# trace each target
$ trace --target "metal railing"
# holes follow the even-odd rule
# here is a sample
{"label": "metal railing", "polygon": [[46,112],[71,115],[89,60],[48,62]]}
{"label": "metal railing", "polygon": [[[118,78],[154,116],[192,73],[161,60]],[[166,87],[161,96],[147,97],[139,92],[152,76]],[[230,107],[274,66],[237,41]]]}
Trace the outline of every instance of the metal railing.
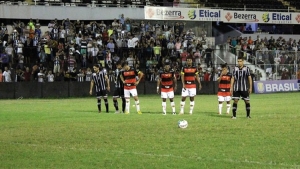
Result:
{"label": "metal railing", "polygon": [[255,65],[259,68],[263,69],[266,72],[267,76],[266,80],[282,80],[293,79],[297,79],[297,72],[299,68],[300,60],[300,51],[292,51],[286,50],[288,51],[276,50],[257,50],[255,53]]}

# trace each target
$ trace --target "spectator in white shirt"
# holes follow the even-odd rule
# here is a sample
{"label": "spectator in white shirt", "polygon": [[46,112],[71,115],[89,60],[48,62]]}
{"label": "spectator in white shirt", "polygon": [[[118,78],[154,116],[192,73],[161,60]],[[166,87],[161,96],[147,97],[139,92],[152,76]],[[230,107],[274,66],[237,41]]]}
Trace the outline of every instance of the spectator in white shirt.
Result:
{"label": "spectator in white shirt", "polygon": [[114,30],[119,26],[119,24],[115,18],[113,22],[112,21],[112,26]]}
{"label": "spectator in white shirt", "polygon": [[97,44],[93,44],[91,51],[92,54],[93,64],[98,62],[98,58],[97,58],[99,51],[99,47],[98,49]]}
{"label": "spectator in white shirt", "polygon": [[11,76],[11,71],[7,68],[9,67],[5,67],[5,71],[3,72],[4,82],[11,82],[12,81]]}
{"label": "spectator in white shirt", "polygon": [[138,36],[136,34],[132,39],[134,43],[134,47],[136,47],[139,40]]}
{"label": "spectator in white shirt", "polygon": [[5,52],[8,56],[9,60],[9,62],[15,63],[13,61],[13,48],[11,43],[9,43],[7,47],[5,48]]}
{"label": "spectator in white shirt", "polygon": [[126,60],[128,64],[128,67],[129,65],[132,69],[135,65],[135,58],[133,57],[133,53],[129,53],[129,56]]}
{"label": "spectator in white shirt", "polygon": [[53,75],[52,71],[49,71],[47,76],[48,82],[54,82],[54,73]]}
{"label": "spectator in white shirt", "polygon": [[130,48],[135,48],[135,42],[132,37],[131,35],[130,38],[129,37],[127,44],[129,49]]}
{"label": "spectator in white shirt", "polygon": [[51,32],[55,24],[54,20],[53,20],[48,24],[48,28],[49,32]]}
{"label": "spectator in white shirt", "polygon": [[66,43],[65,42],[66,34],[66,30],[62,27],[64,26],[61,26],[59,32],[59,36],[60,42]]}
{"label": "spectator in white shirt", "polygon": [[38,78],[38,82],[44,82],[45,74],[44,75],[42,68],[38,74],[37,73]]}

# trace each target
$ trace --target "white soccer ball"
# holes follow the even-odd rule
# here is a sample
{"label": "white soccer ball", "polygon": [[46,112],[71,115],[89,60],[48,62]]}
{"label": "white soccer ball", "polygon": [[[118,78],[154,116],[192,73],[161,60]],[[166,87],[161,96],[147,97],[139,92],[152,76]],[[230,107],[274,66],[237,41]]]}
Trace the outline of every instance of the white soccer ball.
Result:
{"label": "white soccer ball", "polygon": [[181,128],[187,128],[188,126],[188,122],[185,120],[179,120],[178,123],[178,127]]}

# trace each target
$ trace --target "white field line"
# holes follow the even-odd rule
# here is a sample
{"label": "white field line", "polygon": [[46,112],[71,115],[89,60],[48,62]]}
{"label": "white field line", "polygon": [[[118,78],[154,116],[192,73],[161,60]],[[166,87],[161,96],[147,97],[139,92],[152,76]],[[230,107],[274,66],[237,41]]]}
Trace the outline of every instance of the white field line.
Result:
{"label": "white field line", "polygon": [[70,150],[81,151],[97,151],[111,153],[117,153],[123,155],[127,154],[131,154],[143,156],[160,157],[167,157],[181,159],[192,159],[204,161],[225,162],[235,163],[240,164],[244,163],[247,164],[254,164],[268,166],[279,166],[297,169],[300,169],[300,164],[290,164],[280,163],[272,161],[268,162],[261,162],[248,160],[246,159],[242,161],[238,160],[230,159],[221,159],[211,158],[196,156],[181,156],[170,154],[163,154],[147,153],[132,151],[131,152],[114,150],[109,150],[98,148],[81,148],[61,146],[45,145],[33,144],[14,142],[8,142],[0,141],[0,142],[5,144],[20,145],[32,147],[48,147],[54,149]]}

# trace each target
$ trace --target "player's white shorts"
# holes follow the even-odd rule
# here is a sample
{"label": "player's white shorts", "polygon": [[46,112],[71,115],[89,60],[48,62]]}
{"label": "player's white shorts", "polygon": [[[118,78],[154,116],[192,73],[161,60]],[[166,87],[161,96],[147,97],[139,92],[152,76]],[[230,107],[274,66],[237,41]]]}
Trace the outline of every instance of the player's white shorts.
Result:
{"label": "player's white shorts", "polygon": [[124,89],[124,96],[125,98],[128,97],[126,98],[130,97],[130,93],[132,96],[137,96],[138,94],[137,95],[137,90],[136,89],[132,89],[128,90],[129,89]]}
{"label": "player's white shorts", "polygon": [[220,102],[222,102],[227,101],[225,102],[230,101],[231,101],[231,96],[218,96],[218,101]]}
{"label": "player's white shorts", "polygon": [[181,96],[184,97],[192,97],[196,96],[196,88],[185,88],[187,89],[182,88],[182,92]]}
{"label": "player's white shorts", "polygon": [[174,92],[172,91],[168,92],[161,92],[161,98],[174,98]]}

